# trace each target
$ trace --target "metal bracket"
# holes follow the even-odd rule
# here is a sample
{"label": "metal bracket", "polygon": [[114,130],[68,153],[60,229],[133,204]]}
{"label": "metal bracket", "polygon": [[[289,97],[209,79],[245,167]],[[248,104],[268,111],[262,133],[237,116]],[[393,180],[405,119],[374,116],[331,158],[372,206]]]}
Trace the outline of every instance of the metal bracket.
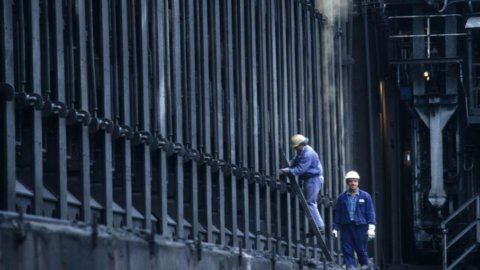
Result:
{"label": "metal bracket", "polygon": [[58,115],[58,116],[63,118],[67,116],[68,110],[66,104],[62,102],[56,101],[47,100],[44,104],[42,111],[43,116],[46,117],[52,115]]}
{"label": "metal bracket", "polygon": [[122,125],[114,125],[112,132],[112,135],[113,139],[123,138],[127,139],[131,139],[133,138],[133,134],[132,129],[130,126]]}
{"label": "metal bracket", "polygon": [[66,117],[67,124],[71,125],[77,123],[81,123],[85,126],[88,126],[90,122],[91,118],[90,114],[87,111],[81,110],[70,109],[67,114]]}
{"label": "metal bracket", "polygon": [[108,133],[112,133],[114,127],[113,123],[110,119],[102,118],[98,118],[94,117],[96,118],[92,118],[89,125],[90,132],[94,133],[98,131],[103,130],[107,132]]}
{"label": "metal bracket", "polygon": [[150,132],[146,131],[137,131],[139,132],[135,132],[133,139],[134,140],[134,144],[138,145],[139,144],[145,144],[149,146],[152,145],[153,141],[153,138]]}
{"label": "metal bracket", "polygon": [[40,94],[36,93],[32,93],[20,92],[16,94],[16,98],[17,104],[18,104],[23,108],[28,107],[32,107],[32,106],[37,110],[41,110],[43,107],[43,99]]}

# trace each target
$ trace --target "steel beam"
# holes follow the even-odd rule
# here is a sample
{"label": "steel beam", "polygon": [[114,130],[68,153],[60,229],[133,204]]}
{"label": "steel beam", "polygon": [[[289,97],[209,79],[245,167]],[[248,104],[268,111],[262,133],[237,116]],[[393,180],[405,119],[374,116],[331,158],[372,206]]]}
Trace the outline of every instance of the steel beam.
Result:
{"label": "steel beam", "polygon": [[[140,129],[149,133],[151,127],[150,120],[150,95],[149,88],[148,51],[148,26],[147,0],[140,0],[140,18],[143,18],[140,22],[140,30],[138,39],[140,43],[138,48],[141,52],[141,56],[138,60],[140,69],[139,70],[139,105],[141,104],[141,110],[137,111],[141,122]],[[142,158],[142,164],[138,167],[137,174],[138,178],[137,179],[141,181],[141,192],[143,196],[138,202],[140,209],[144,215],[144,223],[145,229],[150,230],[151,226],[151,162],[150,147],[148,143],[143,143],[136,149],[140,150]]]}
{"label": "steel beam", "polygon": [[[123,93],[121,101],[121,108],[123,115],[121,123],[126,126],[130,127],[132,126],[131,115],[131,105],[129,96],[130,78],[129,63],[128,42],[129,38],[128,33],[128,26],[129,22],[128,17],[128,9],[127,0],[121,0],[120,4],[120,12],[116,14],[120,15],[120,25],[118,26],[119,42],[120,59],[119,64],[119,78],[121,78],[118,84],[119,88],[119,92]],[[116,149],[122,152],[122,158],[115,168],[121,176],[116,179],[119,183],[120,191],[118,195],[119,201],[118,201],[125,210],[125,225],[129,228],[133,227],[132,218],[132,163],[131,140],[124,138],[121,147],[123,149]],[[114,200],[118,197],[114,195]]]}
{"label": "steel beam", "polygon": [[[182,61],[181,56],[184,42],[181,39],[181,33],[184,21],[182,20],[183,16],[180,4],[180,1],[173,1],[171,9],[172,23],[172,71],[172,87],[174,98],[174,118],[175,120],[174,125],[175,143],[183,144],[183,105],[182,98],[184,90],[182,82]],[[175,192],[176,206],[176,221],[177,225],[176,230],[176,236],[180,238],[184,238],[184,196],[183,192],[184,186],[184,179],[183,156],[179,153],[176,157],[175,176],[176,188]]]}
{"label": "steel beam", "polygon": [[[53,184],[54,191],[59,195],[59,217],[62,219],[68,219],[67,190],[67,146],[66,123],[65,118],[58,115],[51,116],[55,128],[54,135],[50,138],[47,151],[47,163],[49,168],[53,170]],[[52,13],[46,12],[44,24],[48,29],[50,26],[50,13],[53,18],[55,32],[51,33],[47,30],[43,31],[47,36],[46,39],[49,39],[51,34],[54,37],[51,45],[55,53],[51,55],[46,51],[46,57],[52,59],[52,69],[55,75],[51,84],[49,83],[46,90],[49,91],[54,90],[53,96],[56,97],[56,101],[66,104],[64,45],[63,27],[64,23],[63,18],[63,10],[62,1],[55,1],[50,3],[44,2],[44,9],[49,9],[48,4],[53,4]],[[50,67],[46,67],[48,72],[44,75],[49,82],[50,70]],[[47,98],[51,99],[52,95]]]}
{"label": "steel beam", "polygon": [[215,123],[215,156],[218,168],[217,175],[218,173],[218,193],[219,199],[218,209],[219,215],[220,243],[222,246],[226,244],[225,205],[225,192],[224,173],[222,168],[224,160],[224,136],[223,132],[224,128],[223,120],[224,114],[223,108],[224,102],[224,88],[222,84],[222,48],[221,39],[222,33],[220,29],[221,23],[220,0],[215,0],[213,4],[214,22],[214,44],[215,50],[214,55],[215,63],[214,76],[215,104],[214,109],[215,113],[214,117]]}
{"label": "steel beam", "polygon": [[[0,192],[1,199],[0,204],[0,208],[9,211],[15,211],[16,197],[16,166],[16,133],[15,128],[17,120],[15,116],[15,100],[2,100],[0,104],[0,138],[3,151],[0,154],[0,179],[2,192]],[[2,41],[0,44],[0,81],[13,86],[15,82],[14,71],[13,67],[15,66],[14,59],[14,51],[12,13],[12,6],[9,1],[0,1],[0,37]]]}
{"label": "steel beam", "polygon": [[[225,5],[225,13],[226,49],[225,66],[228,68],[226,73],[227,101],[228,106],[227,108],[229,139],[227,143],[229,147],[228,160],[232,170],[237,161],[236,142],[237,137],[235,115],[236,108],[235,95],[236,83],[234,73],[233,73],[235,64],[234,59],[234,42],[233,38],[235,33],[234,29],[235,25],[233,20],[234,12],[234,7],[232,4],[232,0],[226,0]],[[238,228],[237,209],[238,211],[237,202],[237,179],[236,172],[232,171],[230,177],[230,182],[231,188],[230,192],[231,214],[230,220],[232,233],[232,245],[236,247],[238,244],[238,237],[237,232]]]}
{"label": "steel beam", "polygon": [[[270,23],[270,32],[269,32],[271,40],[270,55],[271,62],[269,63],[271,66],[270,72],[271,70],[270,84],[272,91],[272,115],[273,121],[271,121],[271,129],[273,132],[272,142],[274,147],[272,152],[273,154],[272,164],[272,168],[279,168],[280,164],[279,155],[280,157],[279,148],[280,140],[277,132],[279,129],[278,92],[277,75],[278,71],[277,62],[277,52],[276,19],[279,19],[276,14],[276,10],[275,1],[269,1],[268,6],[270,10]],[[277,191],[277,198],[276,200],[278,208],[280,205],[280,195]],[[279,179],[275,172],[275,179]],[[278,214],[278,218],[280,218],[280,211]],[[277,172],[277,169],[274,170]]]}
{"label": "steel beam", "polygon": [[[201,57],[202,61],[201,72],[202,105],[203,111],[202,119],[203,127],[203,137],[201,150],[203,155],[211,157],[211,126],[210,103],[210,95],[211,87],[210,83],[209,50],[209,28],[208,21],[209,17],[208,10],[208,2],[201,2],[200,4],[201,32],[200,36],[201,42]],[[205,164],[205,194],[205,221],[207,228],[207,242],[213,242],[213,230],[214,226],[212,216],[212,174],[211,167]]]}
{"label": "steel beam", "polygon": [[[271,168],[270,164],[271,158],[270,151],[271,153],[270,144],[271,146],[269,135],[270,133],[269,122],[270,124],[268,96],[269,98],[269,80],[267,80],[268,76],[267,49],[267,41],[268,37],[265,35],[260,35],[259,38],[259,59],[260,77],[263,78],[260,82],[261,102],[260,108],[261,114],[261,128],[260,135],[264,141],[262,145],[260,161],[261,159],[262,174],[270,176],[270,181],[276,182],[275,178],[271,176]],[[272,213],[271,192],[270,185],[267,185],[265,192],[265,216],[267,240],[267,250],[273,250],[273,246],[272,239],[273,235],[272,226]],[[259,28],[261,33],[268,33],[267,30],[266,1],[260,1],[258,5],[259,15]]]}

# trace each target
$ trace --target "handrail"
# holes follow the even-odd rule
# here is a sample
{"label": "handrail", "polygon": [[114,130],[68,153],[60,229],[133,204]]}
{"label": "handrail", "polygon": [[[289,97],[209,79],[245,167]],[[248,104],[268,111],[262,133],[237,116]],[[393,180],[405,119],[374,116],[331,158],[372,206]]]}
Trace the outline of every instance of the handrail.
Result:
{"label": "handrail", "polygon": [[[442,262],[442,270],[451,270],[459,263],[469,254],[473,251],[480,242],[480,235],[478,235],[480,232],[480,195],[477,195],[471,198],[463,204],[440,224],[442,231],[443,235],[442,240],[443,247]],[[474,202],[475,202],[475,220],[466,227],[452,239],[448,243],[447,239],[448,231],[446,226],[450,221],[456,217]],[[475,242],[469,247],[458,257],[448,266],[448,249],[454,244],[462,237],[473,228],[477,227],[476,228],[476,237]]]}
{"label": "handrail", "polygon": [[467,207],[478,198],[480,197],[480,195],[477,195],[471,198],[463,204],[455,211],[441,223],[441,227],[442,229],[445,228],[445,225],[454,218]]}

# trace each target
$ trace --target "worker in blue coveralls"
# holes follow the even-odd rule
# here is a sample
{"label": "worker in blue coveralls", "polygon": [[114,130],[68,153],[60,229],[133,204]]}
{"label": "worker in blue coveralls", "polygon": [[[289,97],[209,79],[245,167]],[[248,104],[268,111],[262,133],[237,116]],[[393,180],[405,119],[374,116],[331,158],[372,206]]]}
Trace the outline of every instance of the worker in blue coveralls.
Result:
{"label": "worker in blue coveralls", "polygon": [[[297,134],[291,137],[291,142],[290,146],[296,151],[296,155],[289,163],[289,167],[280,169],[281,174],[290,173],[297,177],[304,182],[305,197],[309,209],[313,217],[315,223],[322,234],[324,231],[324,224],[317,207],[317,197],[323,185],[323,169],[318,155],[311,146],[308,145],[308,138],[300,134]],[[306,234],[307,237],[312,237],[316,234],[312,231]]]}
{"label": "worker in blue coveralls", "polygon": [[369,193],[358,188],[360,176],[356,171],[350,171],[345,175],[345,179],[348,186],[348,190],[340,194],[337,200],[334,212],[334,218],[332,234],[335,238],[338,237],[338,231],[340,231],[341,245],[345,264],[357,268],[357,264],[353,253],[356,252],[360,265],[365,266],[369,266],[367,244],[369,239],[375,238],[375,231],[376,217],[373,203]]}

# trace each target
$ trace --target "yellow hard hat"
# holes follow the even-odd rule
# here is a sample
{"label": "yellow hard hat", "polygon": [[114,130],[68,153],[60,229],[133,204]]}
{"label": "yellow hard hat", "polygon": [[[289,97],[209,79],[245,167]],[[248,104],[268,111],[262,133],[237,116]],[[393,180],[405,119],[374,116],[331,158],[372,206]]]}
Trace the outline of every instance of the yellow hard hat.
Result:
{"label": "yellow hard hat", "polygon": [[345,180],[352,179],[358,179],[359,181],[360,177],[359,174],[355,171],[349,171],[345,176]]}
{"label": "yellow hard hat", "polygon": [[300,144],[305,142],[306,144],[308,141],[308,139],[304,136],[300,134],[297,134],[291,137],[291,141],[290,145],[293,149],[294,148],[300,145]]}

